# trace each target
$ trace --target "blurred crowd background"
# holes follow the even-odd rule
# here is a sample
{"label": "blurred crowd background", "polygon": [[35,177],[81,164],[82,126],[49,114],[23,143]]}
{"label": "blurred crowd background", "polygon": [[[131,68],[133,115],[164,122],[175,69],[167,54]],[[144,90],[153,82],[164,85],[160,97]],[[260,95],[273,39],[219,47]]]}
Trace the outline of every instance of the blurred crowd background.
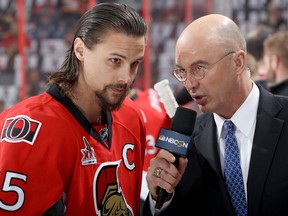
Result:
{"label": "blurred crowd background", "polygon": [[[46,88],[45,84],[47,75],[54,72],[62,63],[65,57],[67,50],[71,43],[75,23],[88,8],[88,0],[25,0],[25,55],[26,81],[27,87],[25,96],[28,97],[44,92]],[[178,91],[180,87],[178,82],[172,77],[171,72],[175,66],[174,61],[175,40],[186,25],[185,18],[185,7],[184,0],[152,0],[149,2],[150,16],[150,87],[153,87],[155,83],[164,79],[168,79],[171,87],[174,92]],[[191,9],[191,21],[201,16],[211,13],[219,13],[227,16],[231,18],[239,25],[242,32],[247,38],[261,26],[265,26],[270,29],[269,34],[274,32],[287,30],[288,10],[288,0],[190,0]],[[18,0],[0,0],[0,105],[1,109],[8,108],[19,101],[20,83],[21,76],[20,69],[18,38],[19,36],[19,28],[17,20],[18,14]],[[141,13],[143,12],[142,0],[123,0],[118,2],[127,3]],[[137,88],[143,89],[143,67],[139,72],[139,76],[135,84]],[[255,46],[257,42],[255,41],[249,46],[253,46],[253,57],[257,58],[257,51],[261,53],[260,48]],[[98,0],[94,3],[108,2]]]}

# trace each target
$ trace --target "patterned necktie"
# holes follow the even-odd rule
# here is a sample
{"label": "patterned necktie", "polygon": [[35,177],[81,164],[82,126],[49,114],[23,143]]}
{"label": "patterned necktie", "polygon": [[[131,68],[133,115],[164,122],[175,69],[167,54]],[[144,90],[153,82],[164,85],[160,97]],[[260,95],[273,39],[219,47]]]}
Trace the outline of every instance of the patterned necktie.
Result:
{"label": "patterned necktie", "polygon": [[241,167],[240,164],[239,150],[234,132],[234,126],[231,120],[226,120],[224,123],[224,129],[226,134],[225,137],[225,141],[224,170],[224,174],[228,191],[237,216],[247,216],[248,214],[247,206],[246,202],[244,186]]}

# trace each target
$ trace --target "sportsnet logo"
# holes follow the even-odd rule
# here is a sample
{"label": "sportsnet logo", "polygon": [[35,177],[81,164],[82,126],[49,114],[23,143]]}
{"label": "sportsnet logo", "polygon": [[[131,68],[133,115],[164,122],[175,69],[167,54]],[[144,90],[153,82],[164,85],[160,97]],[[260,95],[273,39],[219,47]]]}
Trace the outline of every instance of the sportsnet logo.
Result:
{"label": "sportsnet logo", "polygon": [[29,143],[27,144],[33,145],[39,132],[41,126],[41,122],[32,119],[27,116],[23,115],[19,115],[11,118],[7,118],[4,124],[1,135],[1,141],[5,140],[5,141],[13,143],[24,142]]}

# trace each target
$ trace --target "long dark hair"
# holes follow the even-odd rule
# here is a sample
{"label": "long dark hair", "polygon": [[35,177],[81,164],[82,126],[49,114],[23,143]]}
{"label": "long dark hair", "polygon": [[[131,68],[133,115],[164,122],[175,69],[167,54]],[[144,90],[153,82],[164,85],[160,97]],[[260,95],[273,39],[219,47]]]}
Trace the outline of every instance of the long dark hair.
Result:
{"label": "long dark hair", "polygon": [[126,34],[139,37],[144,36],[146,39],[147,33],[147,26],[143,18],[132,8],[127,5],[119,3],[113,3],[102,3],[95,6],[91,9],[84,13],[77,23],[73,41],[71,46],[67,53],[66,58],[59,70],[52,74],[48,78],[48,86],[54,83],[61,85],[62,92],[66,95],[70,95],[72,87],[77,80],[79,73],[79,61],[76,56],[74,52],[74,40],[78,37],[82,39],[85,45],[88,49],[92,49],[93,45],[100,43],[105,36],[105,33],[110,30],[118,32],[122,32]]}

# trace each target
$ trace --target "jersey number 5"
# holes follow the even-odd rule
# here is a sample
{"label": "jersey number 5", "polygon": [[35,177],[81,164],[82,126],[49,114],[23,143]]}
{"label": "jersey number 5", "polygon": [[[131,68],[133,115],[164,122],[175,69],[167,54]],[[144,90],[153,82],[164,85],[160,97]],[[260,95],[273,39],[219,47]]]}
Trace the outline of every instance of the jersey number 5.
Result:
{"label": "jersey number 5", "polygon": [[17,179],[26,182],[27,177],[28,176],[17,173],[7,171],[5,177],[4,182],[2,186],[1,192],[13,192],[17,194],[17,199],[14,203],[9,205],[4,203],[6,202],[5,201],[1,199],[1,195],[0,198],[0,209],[2,209],[6,211],[15,211],[21,208],[24,202],[24,198],[25,196],[24,192],[22,188],[16,185],[13,185],[12,182],[13,179]]}

